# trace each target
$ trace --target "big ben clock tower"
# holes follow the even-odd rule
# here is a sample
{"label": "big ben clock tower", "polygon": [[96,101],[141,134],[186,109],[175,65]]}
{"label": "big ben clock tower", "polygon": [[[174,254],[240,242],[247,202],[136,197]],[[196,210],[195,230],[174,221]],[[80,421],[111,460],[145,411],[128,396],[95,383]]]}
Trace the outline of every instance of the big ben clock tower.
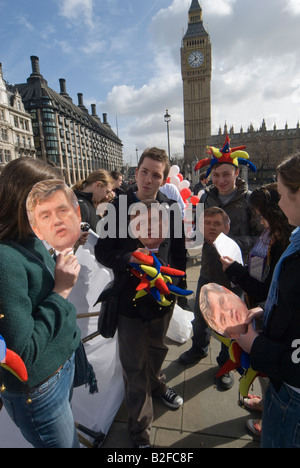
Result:
{"label": "big ben clock tower", "polygon": [[211,77],[212,65],[211,44],[209,35],[203,25],[202,11],[198,0],[193,0],[188,14],[189,18],[188,28],[183,40],[181,50],[181,64],[183,84],[184,114],[185,143],[184,152],[185,165],[192,167],[193,161],[198,161],[206,157],[206,147],[210,144],[211,134]]}

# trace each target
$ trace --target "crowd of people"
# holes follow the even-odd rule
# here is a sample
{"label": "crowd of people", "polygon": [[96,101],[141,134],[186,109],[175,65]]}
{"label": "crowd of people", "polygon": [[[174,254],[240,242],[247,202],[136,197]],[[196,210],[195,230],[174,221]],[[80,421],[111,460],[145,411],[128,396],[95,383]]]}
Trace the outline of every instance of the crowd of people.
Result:
{"label": "crowd of people", "polygon": [[[125,190],[121,173],[96,170],[73,187],[67,187],[59,170],[37,159],[19,158],[7,164],[0,175],[0,334],[9,349],[22,359],[28,374],[27,382],[21,382],[6,364],[0,367],[1,401],[9,415],[29,443],[36,448],[75,448],[79,446],[71,405],[74,377],[77,371],[76,355],[81,343],[75,308],[67,299],[81,272],[75,249],[86,242],[89,234],[83,227],[87,225],[94,232],[106,232],[95,245],[95,257],[99,264],[112,270],[115,284],[123,285],[115,302],[118,308],[117,330],[128,414],[128,433],[134,448],[150,448],[150,432],[153,419],[152,397],[158,398],[171,409],[179,409],[184,399],[168,386],[161,369],[168,351],[165,339],[178,295],[187,288],[186,278],[187,258],[183,209],[161,189],[166,183],[170,168],[166,151],[156,148],[144,150],[137,167],[135,184]],[[207,356],[212,329],[208,322],[200,296],[205,286],[214,283],[225,289],[213,299],[218,305],[214,323],[224,336],[232,336],[242,350],[248,354],[253,369],[260,373],[261,395],[242,398],[240,403],[249,409],[262,412],[262,419],[250,419],[247,424],[250,430],[260,437],[262,448],[300,447],[300,157],[300,152],[281,162],[277,169],[277,182],[249,192],[247,184],[239,177],[239,169],[234,159],[210,164],[211,183],[203,173],[194,191],[204,205],[204,240],[198,285],[195,295],[192,347],[178,358],[182,365],[194,365]],[[227,255],[220,256],[214,244],[221,234],[231,239],[240,251],[243,264]],[[170,266],[177,275],[172,292],[167,288],[165,275],[156,276],[158,266]],[[116,224],[113,235],[109,234],[105,205],[113,202]],[[232,388],[234,378],[230,371],[217,378],[217,383],[225,390]],[[221,369],[229,358],[228,347],[221,343],[217,362]],[[232,296],[246,304],[246,314],[233,313]],[[151,209],[161,205],[168,213],[167,235],[161,225],[162,214]],[[136,205],[146,212],[146,219],[137,221]],[[142,274],[135,275],[132,268],[146,265]],[[122,214],[121,196],[126,200],[128,211]],[[138,228],[133,235],[130,229],[134,221]]]}

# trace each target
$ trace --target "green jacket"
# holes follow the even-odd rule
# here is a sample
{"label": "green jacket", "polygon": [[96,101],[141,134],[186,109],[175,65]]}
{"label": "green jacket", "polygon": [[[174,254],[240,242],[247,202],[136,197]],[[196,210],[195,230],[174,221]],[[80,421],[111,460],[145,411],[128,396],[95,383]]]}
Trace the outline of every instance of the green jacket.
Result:
{"label": "green jacket", "polygon": [[[80,331],[76,324],[76,308],[61,296],[53,292],[54,284],[54,276],[55,262],[40,240],[33,236],[26,241],[22,241],[22,245],[40,259],[46,265],[45,269],[38,261],[32,260],[24,253],[12,246],[0,243],[0,314],[4,316],[0,321],[0,333],[6,341],[7,347],[19,355],[25,363],[29,377],[28,382],[29,388],[33,388],[56,372],[74,352],[80,343]],[[8,391],[19,391],[23,386],[18,379],[5,369],[1,368],[1,378]]]}

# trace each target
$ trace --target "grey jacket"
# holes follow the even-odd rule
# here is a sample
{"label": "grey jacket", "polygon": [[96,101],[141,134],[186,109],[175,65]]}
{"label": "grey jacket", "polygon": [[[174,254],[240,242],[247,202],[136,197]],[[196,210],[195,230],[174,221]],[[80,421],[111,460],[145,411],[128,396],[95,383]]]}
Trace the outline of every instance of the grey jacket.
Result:
{"label": "grey jacket", "polygon": [[256,216],[251,211],[248,204],[248,200],[251,193],[246,182],[238,178],[237,181],[237,190],[234,196],[227,204],[223,204],[219,197],[218,189],[213,184],[207,187],[200,201],[205,204],[205,209],[216,206],[221,208],[226,212],[229,217],[231,222],[229,236],[238,244],[241,249],[244,259],[247,260],[249,254],[259,235],[258,221]]}

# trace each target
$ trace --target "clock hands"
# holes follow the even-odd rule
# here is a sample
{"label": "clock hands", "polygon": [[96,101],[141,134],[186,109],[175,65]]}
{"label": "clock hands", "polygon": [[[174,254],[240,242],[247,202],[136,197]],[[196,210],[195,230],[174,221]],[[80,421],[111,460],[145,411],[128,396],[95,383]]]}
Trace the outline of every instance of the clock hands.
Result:
{"label": "clock hands", "polygon": [[189,65],[192,67],[197,67],[201,66],[204,60],[203,55],[203,54],[195,52],[192,52],[189,58]]}

